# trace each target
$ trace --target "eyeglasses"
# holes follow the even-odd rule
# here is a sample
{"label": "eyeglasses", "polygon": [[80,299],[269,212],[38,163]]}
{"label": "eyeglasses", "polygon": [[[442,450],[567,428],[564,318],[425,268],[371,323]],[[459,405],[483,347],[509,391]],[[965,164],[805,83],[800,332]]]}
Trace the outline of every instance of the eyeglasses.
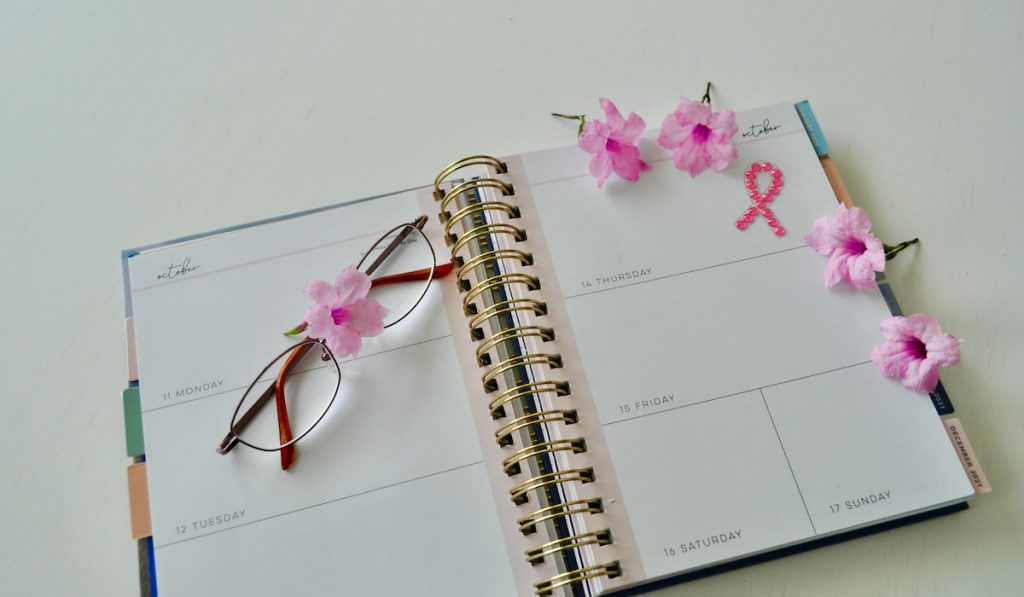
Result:
{"label": "eyeglasses", "polygon": [[[281,467],[288,470],[294,460],[294,445],[309,434],[324,418],[337,398],[341,385],[341,370],[338,360],[323,339],[307,338],[276,355],[256,376],[238,402],[231,419],[228,433],[217,448],[219,453],[226,454],[240,443],[256,450],[281,453]],[[422,229],[427,221],[427,216],[420,216],[411,222],[398,225],[379,237],[363,255],[356,268],[371,276],[379,270],[384,274],[371,279],[371,292],[376,300],[390,309],[383,328],[389,328],[406,319],[424,300],[434,279],[445,276],[452,271],[452,263],[438,265],[435,251]],[[273,398],[276,408],[266,408]],[[370,265],[363,269],[363,264],[372,258]],[[420,286],[409,288],[414,281]]]}

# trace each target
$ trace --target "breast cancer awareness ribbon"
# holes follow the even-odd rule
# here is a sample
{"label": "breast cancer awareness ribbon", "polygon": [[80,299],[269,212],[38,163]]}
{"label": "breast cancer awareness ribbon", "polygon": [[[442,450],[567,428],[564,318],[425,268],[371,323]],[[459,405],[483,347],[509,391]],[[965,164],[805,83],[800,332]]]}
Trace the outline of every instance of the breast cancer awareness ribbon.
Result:
{"label": "breast cancer awareness ribbon", "polygon": [[[786,231],[776,218],[774,213],[768,206],[779,194],[783,185],[782,171],[769,162],[754,162],[747,170],[745,174],[745,184],[753,204],[735,223],[736,228],[742,231],[752,224],[758,215],[764,218],[777,236],[784,236]],[[762,173],[770,175],[771,181],[766,190],[762,192],[758,189],[757,176]]]}

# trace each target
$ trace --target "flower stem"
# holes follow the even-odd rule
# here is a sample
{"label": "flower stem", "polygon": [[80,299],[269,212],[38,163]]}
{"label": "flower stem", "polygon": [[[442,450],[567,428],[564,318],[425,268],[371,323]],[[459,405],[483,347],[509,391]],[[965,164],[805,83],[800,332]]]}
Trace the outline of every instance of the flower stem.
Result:
{"label": "flower stem", "polygon": [[569,115],[558,113],[551,113],[551,115],[560,118],[571,120],[578,120],[579,124],[577,136],[580,137],[582,134],[583,129],[586,119],[586,114],[574,115]]}
{"label": "flower stem", "polygon": [[896,245],[890,245],[883,242],[883,248],[885,252],[885,257],[886,261],[893,259],[897,255],[905,249],[912,245],[916,244],[920,241],[917,237],[910,240],[902,242]]}
{"label": "flower stem", "polygon": [[290,330],[284,332],[284,336],[292,336],[297,335],[307,330],[309,325],[309,324],[305,321]]}
{"label": "flower stem", "polygon": [[705,92],[701,100],[702,103],[706,103],[711,106],[711,99],[710,94],[712,82],[708,81]]}

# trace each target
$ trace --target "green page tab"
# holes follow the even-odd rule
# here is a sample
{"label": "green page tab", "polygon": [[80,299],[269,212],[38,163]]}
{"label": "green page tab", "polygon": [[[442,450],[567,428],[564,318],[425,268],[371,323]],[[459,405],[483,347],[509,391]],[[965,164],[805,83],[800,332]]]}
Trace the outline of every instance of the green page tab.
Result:
{"label": "green page tab", "polygon": [[140,395],[138,387],[129,387],[122,392],[124,412],[124,420],[127,455],[131,457],[137,457],[145,454],[141,415],[141,408]]}

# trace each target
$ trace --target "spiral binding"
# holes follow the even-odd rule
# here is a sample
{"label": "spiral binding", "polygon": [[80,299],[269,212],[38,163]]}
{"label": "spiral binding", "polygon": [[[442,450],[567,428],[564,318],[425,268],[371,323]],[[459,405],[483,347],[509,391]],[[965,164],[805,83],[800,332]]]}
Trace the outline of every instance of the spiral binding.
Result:
{"label": "spiral binding", "polygon": [[[579,421],[576,409],[543,406],[572,396],[568,381],[530,378],[525,372],[541,366],[551,375],[564,365],[560,353],[530,351],[525,341],[532,338],[537,345],[555,340],[555,330],[535,322],[515,323],[520,317],[541,318],[547,314],[546,302],[524,295],[542,288],[540,279],[521,270],[533,266],[533,254],[506,245],[527,240],[527,232],[510,222],[521,217],[520,208],[504,198],[515,196],[514,185],[493,175],[458,182],[446,192],[443,188],[446,179],[467,166],[487,166],[499,175],[509,172],[507,165],[496,157],[477,155],[457,160],[442,170],[434,180],[434,197],[439,203],[439,217],[444,226],[444,237],[451,250],[459,290],[464,293],[462,303],[471,339],[476,342],[477,364],[482,368],[481,383],[486,394],[496,394],[487,404],[492,417],[501,423],[494,432],[495,443],[510,452],[502,461],[504,472],[512,478],[527,473],[531,475],[509,488],[509,498],[516,504],[540,503],[538,507],[516,521],[523,535],[534,534],[542,524],[553,531],[555,538],[523,552],[527,562],[536,566],[549,556],[560,556],[567,571],[534,584],[537,595],[549,595],[556,589],[604,576],[612,578],[623,574],[618,561],[588,566],[578,560],[579,549],[613,543],[609,529],[575,533],[572,517],[597,515],[605,512],[602,498],[564,499],[571,484],[589,484],[597,478],[593,468],[559,468],[556,464],[559,455],[587,452],[586,440],[548,433],[555,426],[565,430]],[[499,237],[511,240],[501,248],[492,242]],[[487,199],[481,192],[486,189],[498,198]],[[462,196],[473,200],[459,202]],[[517,436],[523,445],[515,446]],[[512,293],[517,288],[525,292]]]}

